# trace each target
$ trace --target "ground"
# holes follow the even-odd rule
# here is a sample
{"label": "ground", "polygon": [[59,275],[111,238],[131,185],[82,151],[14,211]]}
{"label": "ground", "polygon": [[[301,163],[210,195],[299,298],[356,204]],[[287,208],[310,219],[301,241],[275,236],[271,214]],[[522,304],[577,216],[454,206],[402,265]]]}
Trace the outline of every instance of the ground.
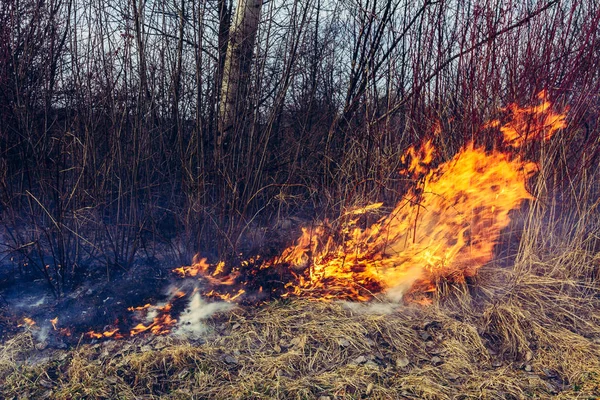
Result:
{"label": "ground", "polygon": [[[26,330],[0,344],[0,398],[100,399],[105,398],[136,399],[360,399],[520,399],[525,398],[592,399],[600,397],[600,298],[591,286],[553,276],[550,269],[554,264],[538,260],[535,271],[547,269],[545,274],[534,274],[531,269],[496,267],[483,268],[476,281],[464,285],[440,286],[440,297],[431,305],[391,304],[377,301],[366,304],[293,300],[239,308],[212,316],[206,322],[206,331],[196,340],[175,335],[94,342],[87,339],[68,349],[45,348]],[[565,255],[559,262],[568,262]]]}

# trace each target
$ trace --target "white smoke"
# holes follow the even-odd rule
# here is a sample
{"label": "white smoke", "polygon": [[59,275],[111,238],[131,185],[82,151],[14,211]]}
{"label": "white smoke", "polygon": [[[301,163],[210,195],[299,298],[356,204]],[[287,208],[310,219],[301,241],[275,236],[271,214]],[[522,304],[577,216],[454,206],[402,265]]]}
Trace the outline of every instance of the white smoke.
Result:
{"label": "white smoke", "polygon": [[408,292],[417,280],[423,276],[423,269],[420,267],[414,267],[404,273],[402,279],[399,284],[386,290],[385,297],[389,300],[394,303],[401,303],[403,299],[404,294]]}
{"label": "white smoke", "polygon": [[213,302],[209,303],[203,300],[199,293],[194,293],[190,300],[188,306],[179,317],[178,326],[174,333],[183,336],[194,339],[194,338],[198,338],[207,331],[207,327],[203,321],[215,314],[219,312],[228,311],[236,307],[232,304],[223,302]]}
{"label": "white smoke", "polygon": [[401,283],[393,287],[387,289],[379,299],[381,301],[372,301],[364,303],[349,302],[345,301],[341,302],[344,307],[358,314],[383,315],[391,314],[397,311],[403,304],[403,296],[411,289],[415,282],[423,276],[423,269],[420,267],[415,267],[407,271],[403,272],[402,276]]}

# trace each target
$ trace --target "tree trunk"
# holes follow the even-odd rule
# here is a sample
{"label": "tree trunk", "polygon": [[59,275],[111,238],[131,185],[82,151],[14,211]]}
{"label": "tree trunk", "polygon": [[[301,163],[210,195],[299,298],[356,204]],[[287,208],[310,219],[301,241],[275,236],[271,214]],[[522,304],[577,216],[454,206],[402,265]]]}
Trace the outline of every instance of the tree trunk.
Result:
{"label": "tree trunk", "polygon": [[262,4],[262,0],[239,0],[233,22],[230,29],[229,40],[222,79],[218,123],[217,148],[218,154],[227,142],[229,135],[236,130],[243,119],[246,96],[254,44],[259,21]]}

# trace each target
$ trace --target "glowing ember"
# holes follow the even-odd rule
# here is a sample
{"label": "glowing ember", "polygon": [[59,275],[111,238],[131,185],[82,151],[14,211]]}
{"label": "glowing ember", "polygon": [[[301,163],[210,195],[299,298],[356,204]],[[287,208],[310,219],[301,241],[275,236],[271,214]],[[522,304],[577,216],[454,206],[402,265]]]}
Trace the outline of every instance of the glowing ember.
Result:
{"label": "glowing ember", "polygon": [[50,321],[52,325],[54,330],[57,330],[58,318],[59,317],[55,317],[55,318],[50,320]]}
{"label": "glowing ember", "polygon": [[25,326],[29,327],[33,327],[36,323],[33,319],[26,317],[24,317],[21,322],[16,326],[19,327],[25,327]]}
{"label": "glowing ember", "polygon": [[[418,148],[411,147],[401,160],[407,167],[402,172],[414,179],[419,178],[417,186],[406,194],[389,215],[366,229],[359,227],[360,215],[383,206],[379,203],[346,212],[340,229],[335,229],[327,222],[311,228],[304,228],[296,243],[283,251],[280,256],[264,262],[253,259],[228,270],[222,262],[212,267],[204,258],[196,257],[192,265],[174,270],[182,277],[199,277],[207,283],[209,288],[203,295],[230,301],[241,299],[246,291],[239,288],[251,285],[258,275],[267,281],[274,282],[274,277],[264,278],[269,271],[284,281],[281,288],[271,288],[282,296],[300,296],[319,299],[345,299],[365,301],[385,291],[388,296],[399,298],[409,289],[425,292],[435,290],[435,282],[441,277],[457,283],[476,273],[477,269],[491,260],[501,232],[510,222],[509,211],[518,209],[525,200],[533,199],[526,189],[527,179],[536,171],[537,165],[509,152],[489,151],[470,143],[451,159],[431,170],[436,150],[431,139]],[[497,120],[487,124],[487,128],[499,127],[507,147],[513,149],[535,140],[546,140],[566,125],[564,113],[554,113],[545,91],[538,95],[539,105],[521,108],[513,104],[506,108],[510,120],[503,125]],[[442,127],[438,122],[434,132],[439,135]]]}

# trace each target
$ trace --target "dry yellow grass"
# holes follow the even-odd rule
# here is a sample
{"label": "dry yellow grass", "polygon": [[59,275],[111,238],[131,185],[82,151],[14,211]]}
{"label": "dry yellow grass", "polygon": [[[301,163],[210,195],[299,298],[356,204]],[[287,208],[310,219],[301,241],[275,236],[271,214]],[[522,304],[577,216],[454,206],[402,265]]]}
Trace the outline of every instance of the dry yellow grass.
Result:
{"label": "dry yellow grass", "polygon": [[432,306],[349,306],[345,304],[303,301],[275,302],[259,307],[240,308],[212,317],[205,344],[173,337],[152,337],[81,345],[69,350],[35,350],[35,340],[26,331],[0,345],[0,397],[10,399],[319,399],[549,399],[600,399],[600,264],[598,200],[586,195],[568,208],[572,214],[554,215],[552,204],[536,203],[526,219],[518,255],[513,266],[488,265],[481,269],[474,282],[462,285],[440,282],[437,299]]}
{"label": "dry yellow grass", "polygon": [[[490,267],[484,271],[478,284],[488,293],[501,294],[481,302],[460,290],[462,301],[441,301],[430,307],[398,306],[389,314],[378,314],[369,308],[349,308],[343,304],[300,301],[274,303],[258,308],[240,309],[214,317],[212,330],[204,344],[168,337],[163,337],[85,344],[68,351],[47,351],[47,357],[41,358],[30,335],[25,332],[0,345],[0,376],[3,398],[174,399],[310,399],[328,395],[330,399],[448,399],[595,398],[600,396],[600,328],[597,290],[587,299],[570,295],[563,282],[541,275],[511,276],[518,272]],[[510,294],[499,283],[512,279]]]}

